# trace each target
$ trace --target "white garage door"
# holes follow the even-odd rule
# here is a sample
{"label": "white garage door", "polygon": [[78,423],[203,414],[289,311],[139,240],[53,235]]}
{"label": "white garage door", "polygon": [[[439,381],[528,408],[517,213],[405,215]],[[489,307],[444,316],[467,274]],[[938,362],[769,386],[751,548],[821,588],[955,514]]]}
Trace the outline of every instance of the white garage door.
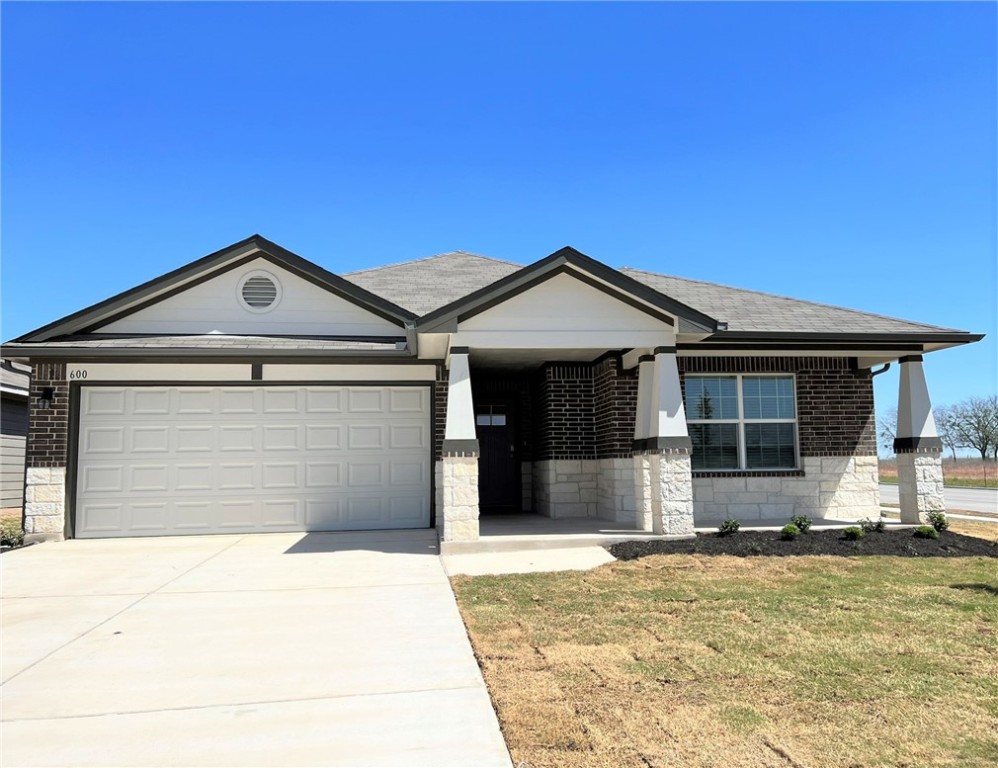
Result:
{"label": "white garage door", "polygon": [[427,387],[359,386],[227,387],[84,387],[81,391],[75,535],[81,538],[219,533],[354,530],[427,527],[430,514],[431,441],[429,391]]}

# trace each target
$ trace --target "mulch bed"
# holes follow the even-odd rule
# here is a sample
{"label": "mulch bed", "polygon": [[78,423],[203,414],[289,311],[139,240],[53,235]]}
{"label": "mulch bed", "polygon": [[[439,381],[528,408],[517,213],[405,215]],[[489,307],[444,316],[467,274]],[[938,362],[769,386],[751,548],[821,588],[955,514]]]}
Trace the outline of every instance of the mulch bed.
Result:
{"label": "mulch bed", "polygon": [[783,541],[779,531],[747,531],[721,536],[715,533],[697,534],[695,539],[668,541],[629,541],[611,545],[605,548],[618,560],[631,560],[655,554],[691,554],[749,556],[837,555],[842,556],[877,555],[912,557],[968,557],[975,556],[998,557],[998,545],[994,542],[944,531],[935,539],[915,538],[910,528],[876,533],[868,533],[857,542],[844,539],[841,530],[814,531],[802,534],[792,541]]}

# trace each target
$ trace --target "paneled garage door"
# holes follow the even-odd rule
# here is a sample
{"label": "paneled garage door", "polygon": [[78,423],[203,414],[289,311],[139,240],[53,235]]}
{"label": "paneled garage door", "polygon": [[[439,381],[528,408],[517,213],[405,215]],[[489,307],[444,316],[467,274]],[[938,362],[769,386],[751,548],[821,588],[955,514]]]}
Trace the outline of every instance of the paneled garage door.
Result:
{"label": "paneled garage door", "polygon": [[82,538],[219,533],[353,530],[427,527],[430,519],[431,435],[428,387],[320,386],[298,387],[219,386],[215,387],[85,387],[81,390],[75,535]]}

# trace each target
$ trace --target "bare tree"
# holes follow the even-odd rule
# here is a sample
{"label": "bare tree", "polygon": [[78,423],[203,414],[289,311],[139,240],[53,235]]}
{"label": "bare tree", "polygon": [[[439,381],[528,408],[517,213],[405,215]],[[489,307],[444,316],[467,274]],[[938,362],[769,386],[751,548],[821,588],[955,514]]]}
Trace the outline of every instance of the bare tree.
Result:
{"label": "bare tree", "polygon": [[878,434],[882,447],[892,453],[894,449],[894,442],[896,435],[897,413],[897,407],[892,407],[887,411],[877,420]]}
{"label": "bare tree", "polygon": [[961,446],[972,448],[980,453],[982,460],[986,460],[990,449],[998,444],[998,395],[985,398],[970,397],[952,408],[954,416],[953,426]]}
{"label": "bare tree", "polygon": [[934,417],[938,434],[944,446],[951,450],[953,461],[957,461],[957,448],[961,447],[961,441],[955,425],[956,418],[955,408],[952,406],[941,406],[934,409]]}

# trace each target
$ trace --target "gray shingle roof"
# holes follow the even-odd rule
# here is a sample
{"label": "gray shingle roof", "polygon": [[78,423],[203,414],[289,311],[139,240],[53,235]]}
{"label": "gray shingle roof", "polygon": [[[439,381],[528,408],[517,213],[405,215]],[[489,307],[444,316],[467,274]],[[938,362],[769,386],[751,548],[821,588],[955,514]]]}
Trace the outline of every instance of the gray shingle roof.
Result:
{"label": "gray shingle roof", "polygon": [[[834,306],[624,267],[619,271],[679,302],[728,324],[728,331],[739,332],[899,333],[952,332],[951,329]],[[347,279],[421,316],[463,297],[521,269],[522,265],[460,251],[455,251],[432,257],[346,274]]]}
{"label": "gray shingle roof", "polygon": [[845,308],[716,284],[658,274],[624,266],[620,271],[658,291],[727,323],[729,331],[864,333],[951,332],[955,330]]}
{"label": "gray shingle roof", "polygon": [[521,269],[522,265],[459,251],[454,251],[426,258],[349,273],[343,276],[365,289],[421,316],[463,297]]}

